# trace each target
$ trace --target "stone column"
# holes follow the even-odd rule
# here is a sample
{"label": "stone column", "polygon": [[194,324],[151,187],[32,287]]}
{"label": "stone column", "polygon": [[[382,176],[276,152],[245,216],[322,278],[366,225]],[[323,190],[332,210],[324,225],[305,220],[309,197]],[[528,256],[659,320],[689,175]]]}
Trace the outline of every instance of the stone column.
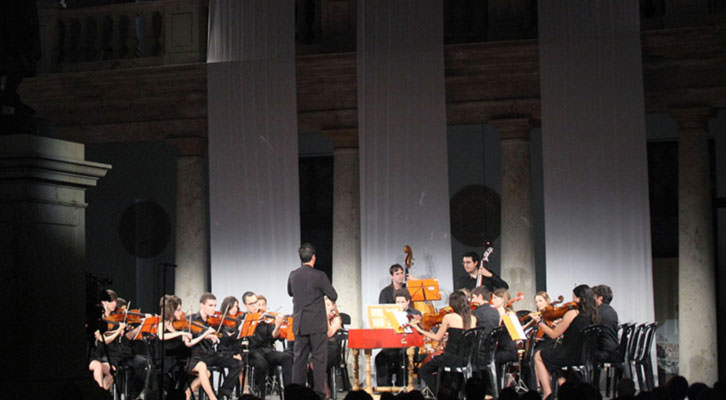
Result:
{"label": "stone column", "polygon": [[176,263],[174,293],[182,299],[183,304],[182,308],[186,311],[197,309],[200,295],[209,290],[209,248],[208,203],[206,156],[206,138],[189,137],[187,138],[173,138],[166,140],[180,151],[177,160],[177,194],[176,217]]}
{"label": "stone column", "polygon": [[361,272],[360,249],[360,205],[359,164],[357,142],[357,129],[338,129],[324,131],[334,144],[333,187],[333,240],[332,267],[333,285],[339,294],[338,305],[341,311],[351,316],[351,327],[361,327],[362,322],[361,309]]}
{"label": "stone column", "polygon": [[4,344],[3,361],[0,370],[0,391],[5,399],[26,398],[61,398],[64,391],[71,397],[78,386],[90,381],[87,366],[87,333],[84,325],[92,318],[96,319],[101,315],[91,309],[87,318],[86,300],[95,303],[95,297],[86,299],[85,272],[85,189],[96,185],[97,181],[110,169],[110,165],[86,161],[83,144],[29,135],[0,136],[0,283],[0,302],[3,306],[3,327],[0,331],[0,343]]}
{"label": "stone column", "polygon": [[488,123],[496,129],[501,135],[502,182],[501,187],[501,269],[502,277],[509,285],[511,294],[521,291],[526,295],[521,307],[533,309],[533,296],[536,290],[536,274],[534,262],[534,241],[533,237],[531,188],[530,143],[529,137],[532,126],[531,119],[524,117],[492,119]]}
{"label": "stone column", "polygon": [[678,299],[679,373],[687,378],[689,382],[703,382],[710,386],[718,379],[715,275],[712,196],[708,141],[707,123],[712,114],[712,108],[673,108],[670,113],[679,125],[679,248]]}

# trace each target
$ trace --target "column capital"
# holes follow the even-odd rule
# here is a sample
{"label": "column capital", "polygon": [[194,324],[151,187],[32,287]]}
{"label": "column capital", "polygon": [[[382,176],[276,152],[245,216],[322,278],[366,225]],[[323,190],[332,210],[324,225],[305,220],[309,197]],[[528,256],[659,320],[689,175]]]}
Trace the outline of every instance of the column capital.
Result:
{"label": "column capital", "polygon": [[534,126],[534,122],[530,116],[514,116],[512,117],[504,117],[491,119],[487,123],[495,128],[500,134],[502,140],[515,139],[521,139],[528,140],[530,133]]}
{"label": "column capital", "polygon": [[330,139],[333,145],[334,149],[349,148],[358,148],[358,128],[337,128],[335,129],[323,129],[321,132]]}
{"label": "column capital", "polygon": [[164,141],[168,144],[175,147],[178,151],[180,156],[205,156],[207,149],[207,137],[187,136],[180,136],[178,137],[167,137]]}
{"label": "column capital", "polygon": [[709,119],[713,116],[714,110],[711,106],[675,106],[669,108],[668,113],[674,119],[678,125],[680,130],[698,130],[707,131],[707,126]]}

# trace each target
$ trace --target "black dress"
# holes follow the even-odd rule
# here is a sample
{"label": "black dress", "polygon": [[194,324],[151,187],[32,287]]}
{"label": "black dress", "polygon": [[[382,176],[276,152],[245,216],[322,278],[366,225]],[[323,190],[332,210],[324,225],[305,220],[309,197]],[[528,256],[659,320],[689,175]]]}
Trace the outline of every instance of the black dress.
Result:
{"label": "black dress", "polygon": [[447,342],[446,347],[443,354],[434,358],[419,369],[419,375],[426,383],[436,394],[438,388],[435,387],[436,381],[434,374],[440,366],[463,367],[468,363],[471,348],[471,344],[466,338],[464,329],[450,327],[447,331],[449,336]]}
{"label": "black dress", "polygon": [[563,334],[562,340],[560,345],[548,346],[541,350],[541,357],[548,371],[551,373],[560,369],[561,367],[580,363],[582,346],[584,338],[582,330],[591,324],[590,319],[578,314],[573,320]]}

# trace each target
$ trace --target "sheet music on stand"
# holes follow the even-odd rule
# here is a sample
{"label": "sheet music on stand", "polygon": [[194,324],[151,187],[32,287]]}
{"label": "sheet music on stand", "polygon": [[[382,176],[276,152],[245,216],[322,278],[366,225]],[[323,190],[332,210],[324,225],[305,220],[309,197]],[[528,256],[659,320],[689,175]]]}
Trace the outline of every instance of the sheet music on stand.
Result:
{"label": "sheet music on stand", "polygon": [[512,340],[526,340],[526,335],[518,319],[515,314],[509,312],[502,315],[502,320]]}
{"label": "sheet music on stand", "polygon": [[371,329],[393,329],[400,333],[403,332],[408,333],[412,332],[411,328],[407,326],[409,321],[406,312],[400,310],[399,306],[395,304],[373,304],[367,305],[368,325]]}
{"label": "sheet music on stand", "polygon": [[259,313],[246,313],[240,327],[239,332],[237,339],[241,339],[249,337],[253,335],[255,331],[256,326],[258,325],[261,314]]}
{"label": "sheet music on stand", "polygon": [[407,287],[413,301],[441,300],[441,296],[438,279],[420,279],[416,280],[407,280]]}

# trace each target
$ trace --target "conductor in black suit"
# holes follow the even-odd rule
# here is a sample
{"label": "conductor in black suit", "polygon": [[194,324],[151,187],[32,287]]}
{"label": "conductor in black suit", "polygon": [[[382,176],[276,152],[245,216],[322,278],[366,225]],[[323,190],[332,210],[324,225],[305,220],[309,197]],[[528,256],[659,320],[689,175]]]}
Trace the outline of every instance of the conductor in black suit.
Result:
{"label": "conductor in black suit", "polygon": [[306,380],[306,367],[308,360],[308,355],[312,353],[312,361],[314,373],[314,389],[321,397],[325,399],[325,383],[327,379],[326,363],[327,359],[327,322],[324,295],[332,301],[337,300],[337,294],[325,273],[319,270],[314,269],[316,258],[315,248],[309,243],[303,243],[298,251],[302,265],[290,273],[288,280],[288,294],[293,297],[293,331],[296,338],[294,348],[294,358],[292,378],[293,383],[304,385]]}

